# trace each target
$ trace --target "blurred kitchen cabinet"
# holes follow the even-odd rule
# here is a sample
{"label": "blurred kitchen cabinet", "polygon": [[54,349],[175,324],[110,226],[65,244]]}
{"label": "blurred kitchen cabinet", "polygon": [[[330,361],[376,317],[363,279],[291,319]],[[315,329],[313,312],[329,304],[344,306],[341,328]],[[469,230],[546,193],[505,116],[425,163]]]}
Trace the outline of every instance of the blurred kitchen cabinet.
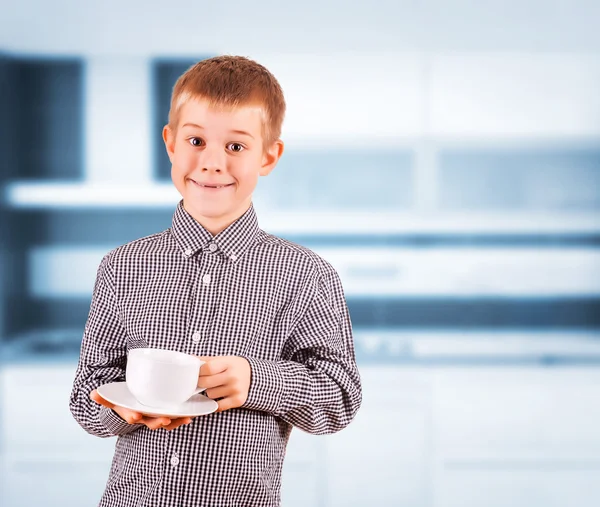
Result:
{"label": "blurred kitchen cabinet", "polygon": [[[82,161],[84,153],[84,107],[85,63],[81,57],[43,57],[19,55],[3,58],[0,67],[3,72],[1,90],[10,95],[0,101],[2,113],[0,132],[7,131],[6,147],[0,141],[0,147],[5,148],[2,152],[3,171],[7,171],[11,178],[57,180],[71,179],[77,181],[83,177]],[[36,149],[31,149],[32,136],[35,140]]]}
{"label": "blurred kitchen cabinet", "polygon": [[97,505],[105,485],[108,475],[107,463],[99,462],[56,459],[49,455],[42,462],[39,455],[34,458],[26,458],[22,459],[7,455],[2,455],[2,478],[0,478],[0,504],[5,507],[59,506],[64,507],[92,507]]}
{"label": "blurred kitchen cabinet", "polygon": [[[490,366],[486,367],[362,366],[363,404],[354,421],[340,433],[318,437],[293,429],[283,470],[282,507],[347,507],[373,505],[380,507],[538,507],[596,506],[598,498],[594,485],[600,481],[600,370],[582,367]],[[50,505],[93,505],[101,495],[109,470],[115,439],[98,439],[86,434],[74,421],[67,407],[75,366],[73,362],[51,365],[33,363],[5,365],[0,378],[0,394],[2,418],[0,449],[1,506]]]}
{"label": "blurred kitchen cabinet", "polygon": [[382,366],[361,368],[363,387],[363,404],[354,421],[341,432],[326,437],[324,497],[326,501],[321,504],[329,507],[390,506],[426,507],[430,493],[428,472],[429,468],[431,429],[431,387],[427,371],[408,368],[387,367]]}
{"label": "blurred kitchen cabinet", "polygon": [[495,54],[485,53],[439,54],[432,57],[430,65],[430,94],[429,109],[431,133],[439,139],[485,140],[494,139],[555,139],[566,138],[594,139],[599,133],[597,118],[600,111],[597,89],[600,62],[595,55],[573,57],[572,55],[558,53],[538,55],[534,58],[527,54],[519,55],[499,52]]}
{"label": "blurred kitchen cabinet", "polygon": [[321,505],[318,503],[322,490],[322,483],[324,479],[322,471],[323,463],[324,448],[321,441],[316,437],[295,428],[291,433],[283,466],[281,494],[282,507],[311,507]]}
{"label": "blurred kitchen cabinet", "polygon": [[0,492],[0,505],[8,507],[29,507],[35,505],[58,505],[66,507],[91,507],[97,505],[108,477],[115,440],[96,438],[86,433],[74,420],[69,410],[69,398],[75,367],[71,363],[50,365],[42,363],[4,365],[0,376],[0,394],[2,421],[0,428],[0,445],[3,474]]}
{"label": "blurred kitchen cabinet", "polygon": [[598,496],[593,487],[600,479],[600,377],[600,371],[592,368],[542,368],[497,367],[488,369],[474,368],[438,370],[432,380],[435,386],[433,408],[435,453],[432,486],[435,493],[435,507],[475,507],[483,504],[496,507],[528,507],[532,506],[561,507],[597,505]]}
{"label": "blurred kitchen cabinet", "polygon": [[476,464],[472,469],[464,468],[447,470],[441,492],[440,502],[435,506],[452,507],[521,507],[594,507],[598,505],[597,485],[600,479],[600,468],[584,468],[555,465],[551,463],[544,465],[535,465],[530,468],[509,463],[498,467],[485,468]]}
{"label": "blurred kitchen cabinet", "polygon": [[93,460],[107,462],[107,474],[115,443],[115,439],[102,439],[89,435],[75,422],[69,409],[69,399],[75,371],[75,363],[53,364],[9,364],[3,367],[0,386],[2,406],[2,452],[17,456],[54,456],[61,460],[70,455],[79,460],[86,456]]}
{"label": "blurred kitchen cabinet", "polygon": [[436,420],[436,448],[450,458],[515,460],[520,459],[597,459],[600,453],[600,370],[593,368],[546,368],[492,367],[437,370],[435,377],[434,416]]}

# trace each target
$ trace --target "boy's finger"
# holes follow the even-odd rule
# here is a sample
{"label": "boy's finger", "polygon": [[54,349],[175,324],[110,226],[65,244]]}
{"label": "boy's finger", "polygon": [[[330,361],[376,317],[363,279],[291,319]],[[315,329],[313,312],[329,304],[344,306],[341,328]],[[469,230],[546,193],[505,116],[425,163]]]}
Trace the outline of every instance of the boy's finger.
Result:
{"label": "boy's finger", "polygon": [[162,427],[167,426],[171,423],[171,419],[163,417],[151,418],[145,417],[142,422],[149,428],[154,430]]}
{"label": "boy's finger", "polygon": [[207,388],[205,389],[214,388],[225,385],[230,381],[226,373],[223,372],[212,375],[205,375],[201,374],[198,379],[198,387]]}
{"label": "boy's finger", "polygon": [[131,424],[134,424],[139,422],[143,417],[139,412],[136,412],[128,409],[122,408],[121,411],[122,417]]}
{"label": "boy's finger", "polygon": [[217,401],[218,407],[217,411],[215,412],[220,412],[233,408],[234,404],[233,400],[231,397],[227,397]]}
{"label": "boy's finger", "polygon": [[226,386],[222,386],[224,387],[218,387],[210,389],[207,389],[204,394],[208,397],[212,399],[224,398],[228,395],[231,394],[231,388]]}
{"label": "boy's finger", "polygon": [[97,403],[111,409],[114,408],[114,404],[111,403],[106,400],[101,396],[98,394],[97,390],[93,390],[90,394],[90,398]]}
{"label": "boy's finger", "polygon": [[136,424],[142,419],[142,415],[139,413],[123,407],[119,406],[114,406],[113,409],[121,418],[130,424]]}
{"label": "boy's finger", "polygon": [[193,418],[180,418],[174,420],[168,425],[164,427],[167,430],[172,430],[184,425],[191,423],[192,419]]}
{"label": "boy's finger", "polygon": [[220,373],[227,370],[228,366],[228,362],[226,357],[216,357],[207,362],[201,366],[200,371],[200,375],[214,375]]}

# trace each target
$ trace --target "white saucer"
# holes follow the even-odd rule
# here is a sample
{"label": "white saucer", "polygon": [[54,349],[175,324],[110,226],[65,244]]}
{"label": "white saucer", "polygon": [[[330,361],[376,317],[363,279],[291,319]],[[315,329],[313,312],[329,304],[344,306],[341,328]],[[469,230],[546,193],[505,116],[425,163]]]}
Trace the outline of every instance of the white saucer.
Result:
{"label": "white saucer", "polygon": [[181,404],[174,407],[165,408],[151,407],[142,404],[137,401],[130,392],[125,382],[113,382],[98,387],[97,391],[103,398],[112,403],[144,414],[153,416],[182,417],[192,417],[206,415],[216,411],[218,407],[217,402],[201,394],[194,395],[189,399]]}

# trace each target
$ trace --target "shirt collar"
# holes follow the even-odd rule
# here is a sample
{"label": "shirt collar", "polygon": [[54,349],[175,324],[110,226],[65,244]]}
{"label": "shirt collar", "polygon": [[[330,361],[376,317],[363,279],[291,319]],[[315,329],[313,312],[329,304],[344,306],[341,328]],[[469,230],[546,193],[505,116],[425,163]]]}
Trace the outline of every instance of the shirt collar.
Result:
{"label": "shirt collar", "polygon": [[259,230],[256,214],[252,203],[246,212],[221,232],[214,236],[207,230],[186,211],[183,205],[183,200],[179,201],[173,216],[172,223],[172,232],[183,254],[188,257],[192,256],[199,251],[204,251],[211,253],[223,252],[230,260],[235,261],[242,256],[255,240]]}

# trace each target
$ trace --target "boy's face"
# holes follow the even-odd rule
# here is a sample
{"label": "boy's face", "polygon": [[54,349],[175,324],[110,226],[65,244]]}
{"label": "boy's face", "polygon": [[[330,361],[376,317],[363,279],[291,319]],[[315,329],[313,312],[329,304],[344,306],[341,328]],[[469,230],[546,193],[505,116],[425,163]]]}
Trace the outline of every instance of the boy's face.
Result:
{"label": "boy's face", "polygon": [[211,108],[205,99],[193,99],[184,104],[180,111],[177,132],[173,132],[168,125],[163,128],[163,137],[172,166],[171,174],[173,182],[183,198],[185,210],[215,236],[238,218],[249,208],[259,176],[267,176],[275,166],[283,151],[283,143],[279,140],[267,149],[263,149],[261,114],[260,106],[247,105],[231,109],[221,109]]}

